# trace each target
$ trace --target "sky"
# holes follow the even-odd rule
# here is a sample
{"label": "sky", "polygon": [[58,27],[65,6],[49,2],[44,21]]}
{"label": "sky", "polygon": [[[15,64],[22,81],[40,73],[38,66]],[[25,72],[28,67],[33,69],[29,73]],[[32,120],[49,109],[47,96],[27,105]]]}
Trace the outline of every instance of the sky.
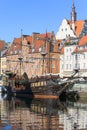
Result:
{"label": "sky", "polygon": [[[21,36],[21,31],[22,29],[22,34],[28,35],[32,35],[33,32],[44,33],[45,33],[47,29],[47,32],[52,32],[53,30],[55,35],[56,34],[62,21],[64,18],[69,19],[70,19],[70,15],[72,4],[72,0],[0,0],[0,40],[4,40],[7,42],[12,42],[15,37],[17,37],[16,38]],[[87,0],[74,0],[75,5],[77,14],[77,20],[83,20],[87,19]]]}

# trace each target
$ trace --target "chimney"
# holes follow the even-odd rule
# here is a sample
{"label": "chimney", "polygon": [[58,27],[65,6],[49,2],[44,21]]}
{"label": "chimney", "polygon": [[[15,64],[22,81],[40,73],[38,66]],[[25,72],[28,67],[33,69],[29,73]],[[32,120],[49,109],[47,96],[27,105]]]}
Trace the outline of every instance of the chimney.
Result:
{"label": "chimney", "polygon": [[33,32],[32,35],[32,45],[34,46],[35,45],[35,41],[36,41],[38,37],[38,33],[39,35],[40,33]]}

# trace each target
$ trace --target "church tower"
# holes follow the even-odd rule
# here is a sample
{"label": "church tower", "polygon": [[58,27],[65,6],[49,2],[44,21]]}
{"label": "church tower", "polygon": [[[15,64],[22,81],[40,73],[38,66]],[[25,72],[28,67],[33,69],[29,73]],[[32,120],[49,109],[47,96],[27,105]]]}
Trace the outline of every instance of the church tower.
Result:
{"label": "church tower", "polygon": [[73,24],[76,20],[76,17],[77,13],[76,13],[74,4],[74,0],[72,0],[72,6],[71,19],[71,20]]}

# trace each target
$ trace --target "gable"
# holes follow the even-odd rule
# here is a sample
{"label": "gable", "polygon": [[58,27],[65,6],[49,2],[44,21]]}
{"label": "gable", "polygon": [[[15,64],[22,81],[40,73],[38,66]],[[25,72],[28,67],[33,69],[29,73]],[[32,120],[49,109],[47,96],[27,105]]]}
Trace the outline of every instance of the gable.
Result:
{"label": "gable", "polygon": [[63,20],[56,35],[56,39],[66,39],[68,37],[76,37],[76,36],[72,29],[69,21],[65,19],[63,19]]}

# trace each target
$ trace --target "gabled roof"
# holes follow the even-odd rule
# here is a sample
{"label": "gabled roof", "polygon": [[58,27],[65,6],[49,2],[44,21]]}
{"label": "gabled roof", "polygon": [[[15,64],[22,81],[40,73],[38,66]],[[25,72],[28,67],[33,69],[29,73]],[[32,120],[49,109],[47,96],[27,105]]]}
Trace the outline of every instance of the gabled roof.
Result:
{"label": "gabled roof", "polygon": [[[81,34],[84,24],[84,20],[77,20],[79,21],[75,21],[75,30],[76,28],[75,33],[75,34],[77,37]],[[72,29],[72,21],[71,20],[67,20],[68,24],[69,24],[71,29]]]}
{"label": "gabled roof", "polygon": [[72,22],[72,21],[67,19],[63,19],[62,23],[56,35],[56,39],[63,39],[69,37],[73,37],[78,38],[81,34],[83,30],[85,22],[85,20],[78,20],[74,22]]}

